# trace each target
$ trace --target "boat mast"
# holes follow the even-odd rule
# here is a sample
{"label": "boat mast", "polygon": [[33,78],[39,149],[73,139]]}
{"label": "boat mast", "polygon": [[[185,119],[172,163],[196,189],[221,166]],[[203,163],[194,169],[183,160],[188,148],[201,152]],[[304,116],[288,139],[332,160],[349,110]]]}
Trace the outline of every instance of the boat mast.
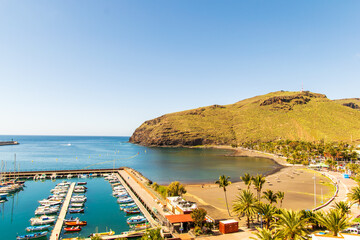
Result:
{"label": "boat mast", "polygon": [[0,184],[3,180],[3,160],[1,160],[1,164],[0,177]]}
{"label": "boat mast", "polygon": [[5,174],[4,179],[4,183],[6,180],[6,160],[5,162],[5,169],[4,174],[5,172],[4,176]]}
{"label": "boat mast", "polygon": [[14,180],[15,182],[16,174],[16,153],[14,153]]}

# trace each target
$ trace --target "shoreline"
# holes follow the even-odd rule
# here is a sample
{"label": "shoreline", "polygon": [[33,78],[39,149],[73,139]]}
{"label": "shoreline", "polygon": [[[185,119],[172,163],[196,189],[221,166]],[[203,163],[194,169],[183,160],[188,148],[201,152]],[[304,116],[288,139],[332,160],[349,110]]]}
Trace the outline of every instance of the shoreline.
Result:
{"label": "shoreline", "polygon": [[[248,149],[240,147],[235,148],[228,145],[201,145],[199,146],[144,146],[150,148],[154,147],[167,148],[167,147],[174,148],[190,148],[197,149],[195,148],[202,149],[218,149],[229,150],[234,151],[230,154],[223,155],[230,157],[250,157],[265,158],[270,160],[274,162],[277,166],[273,169],[266,171],[262,176],[267,177],[273,175],[279,172],[283,169],[289,167],[296,167],[298,165],[288,164],[285,159],[279,156],[269,153],[262,152]],[[214,184],[214,182],[207,181],[203,182],[181,182],[184,186],[209,185]],[[149,182],[154,182],[145,176],[141,173],[135,169],[133,169]],[[158,184],[167,186],[171,183],[158,183]],[[231,182],[234,183],[243,182],[240,180],[235,180]],[[131,144],[136,144],[135,142]]]}
{"label": "shoreline", "polygon": [[236,147],[236,148],[226,145],[207,145],[203,146],[199,146],[189,147],[192,148],[205,148],[203,149],[209,148],[220,149],[231,150],[234,152],[231,154],[229,154],[225,156],[234,157],[254,157],[265,158],[269,159],[273,161],[279,165],[284,166],[282,167],[293,166],[290,164],[288,164],[284,158],[271,153],[262,152],[260,151],[247,149],[242,147]]}

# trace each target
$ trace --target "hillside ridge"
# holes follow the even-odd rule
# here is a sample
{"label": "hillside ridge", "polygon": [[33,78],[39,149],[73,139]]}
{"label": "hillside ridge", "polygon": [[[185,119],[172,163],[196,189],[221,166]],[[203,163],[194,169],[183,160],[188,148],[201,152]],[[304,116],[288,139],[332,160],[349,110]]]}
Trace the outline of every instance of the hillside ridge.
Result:
{"label": "hillside ridge", "polygon": [[185,146],[208,145],[238,145],[245,142],[253,142],[258,141],[262,142],[280,139],[314,141],[322,139],[329,141],[355,141],[360,142],[360,112],[356,106],[360,106],[360,99],[357,103],[353,99],[343,100],[330,100],[323,94],[306,91],[296,92],[279,91],[242,100],[233,104],[223,105],[214,105],[167,114],[145,122],[135,130],[129,141],[133,143],[149,146]]}

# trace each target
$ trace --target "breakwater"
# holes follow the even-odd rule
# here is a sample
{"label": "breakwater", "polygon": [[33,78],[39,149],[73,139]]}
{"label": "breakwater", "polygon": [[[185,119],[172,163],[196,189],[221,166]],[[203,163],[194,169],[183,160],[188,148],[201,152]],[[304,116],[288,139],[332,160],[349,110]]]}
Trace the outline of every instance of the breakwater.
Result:
{"label": "breakwater", "polygon": [[17,145],[20,143],[16,141],[0,141],[0,146],[11,145]]}

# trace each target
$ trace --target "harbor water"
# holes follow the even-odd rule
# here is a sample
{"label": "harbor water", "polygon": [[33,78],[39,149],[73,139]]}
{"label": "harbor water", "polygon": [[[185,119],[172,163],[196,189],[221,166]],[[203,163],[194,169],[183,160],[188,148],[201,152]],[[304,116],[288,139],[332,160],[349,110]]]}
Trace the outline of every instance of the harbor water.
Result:
{"label": "harbor water", "polygon": [[[79,181],[87,181],[86,187],[88,188],[86,193],[87,200],[85,203],[85,209],[84,213],[78,214],[67,214],[67,218],[71,217],[78,217],[82,220],[87,221],[88,225],[83,227],[79,233],[73,233],[67,234],[61,233],[61,237],[67,238],[79,236],[86,237],[95,232],[104,232],[111,229],[117,234],[129,230],[126,220],[129,216],[119,209],[119,205],[116,198],[112,196],[112,189],[110,183],[102,178],[97,178],[77,179],[79,178],[65,179],[70,182]],[[25,189],[7,197],[8,201],[0,204],[0,239],[8,240],[15,239],[17,235],[26,235],[25,227],[30,226],[30,218],[34,217],[34,211],[39,205],[38,201],[48,197],[51,193],[49,191],[64,179],[53,181],[49,180],[43,181],[25,181]],[[51,236],[49,232],[48,238]]]}

